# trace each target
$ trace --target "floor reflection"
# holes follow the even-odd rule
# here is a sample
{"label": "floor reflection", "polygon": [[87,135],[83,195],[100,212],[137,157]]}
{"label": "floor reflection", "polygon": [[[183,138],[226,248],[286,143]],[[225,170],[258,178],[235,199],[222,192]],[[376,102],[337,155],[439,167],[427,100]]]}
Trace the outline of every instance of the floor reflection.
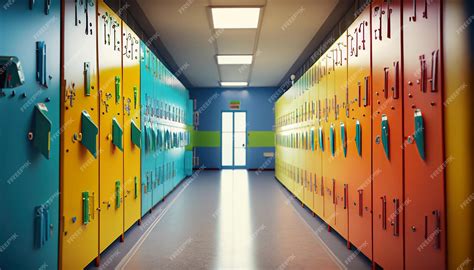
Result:
{"label": "floor reflection", "polygon": [[249,196],[249,182],[247,170],[222,170],[220,177],[220,203],[218,211],[218,240],[219,238],[217,253],[218,255],[216,269],[255,269],[254,250],[252,242],[251,218]]}

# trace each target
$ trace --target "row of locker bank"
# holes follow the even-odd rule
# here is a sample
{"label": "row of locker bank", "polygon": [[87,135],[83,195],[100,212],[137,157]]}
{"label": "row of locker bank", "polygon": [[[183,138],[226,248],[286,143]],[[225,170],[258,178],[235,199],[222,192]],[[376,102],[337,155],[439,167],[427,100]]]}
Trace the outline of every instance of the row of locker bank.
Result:
{"label": "row of locker bank", "polygon": [[444,154],[443,112],[445,105],[443,91],[445,71],[442,50],[442,1],[393,1],[375,0],[366,6],[348,28],[275,104],[276,146],[276,178],[305,205],[347,241],[348,247],[356,247],[377,266],[386,269],[444,269],[447,265],[445,167],[454,159]]}
{"label": "row of locker bank", "polygon": [[50,2],[46,5],[25,1],[10,5],[0,11],[0,26],[11,39],[0,45],[2,72],[1,106],[7,110],[2,111],[1,127],[10,126],[10,131],[1,133],[2,161],[5,171],[2,175],[7,181],[1,183],[1,212],[6,214],[8,222],[1,222],[0,229],[2,248],[0,264],[1,269],[26,269],[46,267],[54,269],[82,269],[95,260],[100,265],[100,254],[116,240],[124,240],[125,232],[135,224],[192,172],[192,157],[190,142],[193,104],[186,89],[124,21],[102,1],[79,1],[67,0]]}

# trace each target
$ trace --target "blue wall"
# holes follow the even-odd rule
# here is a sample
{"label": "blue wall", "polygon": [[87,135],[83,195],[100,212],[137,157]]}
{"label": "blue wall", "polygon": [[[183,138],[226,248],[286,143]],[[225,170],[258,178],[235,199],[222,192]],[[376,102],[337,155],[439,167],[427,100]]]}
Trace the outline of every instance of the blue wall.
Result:
{"label": "blue wall", "polygon": [[[257,88],[235,89],[213,88],[195,88],[190,90],[190,98],[198,100],[196,110],[200,113],[196,136],[199,136],[199,131],[211,131],[220,132],[221,111],[229,110],[229,101],[238,99],[241,103],[241,110],[247,111],[247,131],[272,131],[274,123],[274,103],[271,97],[277,90],[277,88]],[[274,152],[274,147],[249,147],[247,150],[247,169],[257,169],[263,166],[265,169],[274,169],[274,162],[273,158],[268,159],[263,156],[263,152]],[[221,161],[220,147],[203,147],[195,144],[196,156],[199,157],[200,166],[204,165],[207,168],[220,168]]]}

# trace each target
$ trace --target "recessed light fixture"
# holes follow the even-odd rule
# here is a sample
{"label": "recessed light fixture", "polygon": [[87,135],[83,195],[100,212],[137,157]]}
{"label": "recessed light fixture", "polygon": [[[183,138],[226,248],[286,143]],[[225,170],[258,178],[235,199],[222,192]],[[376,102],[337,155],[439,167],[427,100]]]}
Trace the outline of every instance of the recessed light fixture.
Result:
{"label": "recessed light fixture", "polygon": [[238,65],[240,64],[244,65],[248,65],[252,63],[253,57],[252,55],[217,55],[217,61],[219,65],[230,65],[234,64]]}
{"label": "recessed light fixture", "polygon": [[221,86],[224,87],[244,87],[248,86],[248,82],[220,82]]}
{"label": "recessed light fixture", "polygon": [[253,29],[258,27],[259,18],[260,12],[260,8],[256,7],[221,7],[217,8],[211,8],[212,17],[213,21],[213,25],[215,29]]}

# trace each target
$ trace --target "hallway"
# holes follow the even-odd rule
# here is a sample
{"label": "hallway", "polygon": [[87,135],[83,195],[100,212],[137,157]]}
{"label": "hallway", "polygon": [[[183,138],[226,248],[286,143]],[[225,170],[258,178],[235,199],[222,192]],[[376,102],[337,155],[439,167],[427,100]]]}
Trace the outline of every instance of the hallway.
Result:
{"label": "hallway", "polygon": [[[240,170],[224,170],[220,171],[196,171],[194,175],[185,181],[162,203],[146,216],[141,225],[133,228],[126,237],[125,244],[116,244],[103,255],[101,269],[314,269],[315,264],[321,269],[370,269],[370,263],[356,251],[345,249],[345,241],[332,233],[328,233],[326,225],[306,211],[296,199],[273,178],[273,172],[264,172]],[[137,242],[134,238],[140,238]]]}

